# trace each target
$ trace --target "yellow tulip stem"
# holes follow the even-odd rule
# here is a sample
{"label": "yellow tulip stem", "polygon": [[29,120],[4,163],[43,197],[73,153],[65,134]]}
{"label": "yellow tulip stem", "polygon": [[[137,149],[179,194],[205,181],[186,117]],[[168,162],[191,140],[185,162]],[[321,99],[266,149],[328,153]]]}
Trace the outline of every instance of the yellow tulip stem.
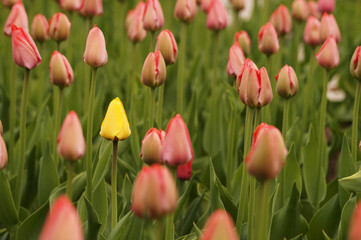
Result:
{"label": "yellow tulip stem", "polygon": [[358,80],[357,83],[356,92],[355,96],[353,113],[352,130],[352,145],[351,143],[352,149],[352,155],[355,165],[357,162],[358,143],[357,141],[358,125],[359,108],[360,100],[361,88],[361,84]]}
{"label": "yellow tulip stem", "polygon": [[117,165],[118,145],[118,141],[116,138],[113,142],[113,150],[112,167],[111,182],[112,188],[112,192],[111,196],[112,200],[112,228],[113,230],[117,223]]}

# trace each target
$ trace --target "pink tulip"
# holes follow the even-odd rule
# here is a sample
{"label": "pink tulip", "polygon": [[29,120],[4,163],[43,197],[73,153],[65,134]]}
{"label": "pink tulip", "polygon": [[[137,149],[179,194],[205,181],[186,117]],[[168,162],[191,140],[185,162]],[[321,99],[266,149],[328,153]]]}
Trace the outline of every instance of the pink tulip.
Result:
{"label": "pink tulip", "polygon": [[166,67],[164,59],[160,51],[156,51],[153,53],[154,52],[149,53],[143,65],[141,76],[141,82],[146,86],[153,88],[157,87],[161,85],[165,82],[166,78]]}
{"label": "pink tulip", "polygon": [[102,31],[95,25],[89,32],[86,43],[86,46],[85,51],[83,57],[83,61],[89,65],[94,68],[97,68],[102,66],[106,64],[108,60],[108,55],[107,53],[105,39]]}
{"label": "pink tulip", "polygon": [[1,127],[0,138],[0,170],[4,169],[8,163],[8,156],[6,146],[2,136],[2,125],[0,120]]}
{"label": "pink tulip", "polygon": [[69,35],[70,31],[71,24],[66,15],[60,12],[56,14],[55,14],[50,18],[49,23],[49,36],[54,40],[60,42],[58,41],[63,41],[67,39]]}
{"label": "pink tulip", "polygon": [[143,21],[143,14],[145,6],[144,2],[140,1],[134,10],[130,10],[127,15],[126,20],[126,27],[128,39],[134,43],[142,41],[146,36],[147,32],[144,28]]}
{"label": "pink tulip", "polygon": [[63,88],[71,85],[73,81],[74,76],[72,68],[65,56],[58,52],[59,51],[54,51],[52,54],[50,61],[49,71],[50,81],[52,84],[56,85],[61,88]]}
{"label": "pink tulip", "polygon": [[231,47],[229,50],[229,56],[227,66],[227,71],[228,75],[232,77],[236,77],[241,73],[242,67],[245,61],[245,58],[243,52],[241,48],[236,41]]}
{"label": "pink tulip", "polygon": [[353,76],[358,80],[361,80],[361,46],[358,46],[355,51],[351,59],[350,66],[350,71]]}
{"label": "pink tulip", "polygon": [[212,4],[210,3],[214,0],[199,0],[200,2],[200,6],[202,11],[204,12],[208,12],[209,6]]}
{"label": "pink tulip", "polygon": [[245,56],[248,56],[250,54],[251,48],[251,40],[247,32],[243,30],[241,31],[236,33],[235,36],[235,42],[237,42],[241,48]]}
{"label": "pink tulip", "polygon": [[47,40],[49,37],[48,32],[49,26],[48,22],[45,17],[45,16],[41,14],[37,14],[34,18],[32,22],[31,28],[32,30],[32,37],[33,37],[35,41],[43,42]]}
{"label": "pink tulip", "polygon": [[316,46],[322,43],[321,38],[320,29],[321,25],[319,21],[316,17],[312,16],[310,16],[307,20],[305,27],[303,38],[304,38],[304,42],[308,45],[312,46]]}
{"label": "pink tulip", "polygon": [[21,0],[3,0],[1,1],[5,8],[6,7],[11,7],[15,4],[20,1],[21,2],[23,1]]}
{"label": "pink tulip", "polygon": [[285,65],[279,72],[276,77],[275,76],[277,82],[276,89],[277,93],[282,97],[284,98],[288,98],[292,97],[297,94],[299,88],[298,79],[294,70],[291,66]]}
{"label": "pink tulip", "polygon": [[320,12],[326,12],[330,13],[334,11],[335,7],[335,0],[318,0],[318,8]]}
{"label": "pink tulip", "polygon": [[311,16],[313,16],[317,18],[318,19],[320,19],[322,14],[323,13],[319,11],[318,8],[318,4],[312,0],[309,0],[308,3],[309,8]]}
{"label": "pink tulip", "polygon": [[12,25],[14,25],[18,27],[19,28],[23,28],[23,30],[27,32],[29,31],[28,26],[28,19],[27,14],[24,7],[23,3],[20,1],[18,1],[11,9],[10,13],[6,21],[4,29],[4,34],[9,37],[12,35]]}
{"label": "pink tulip", "polygon": [[300,21],[306,21],[310,14],[309,6],[306,0],[294,0],[292,4],[292,16],[295,20]]}
{"label": "pink tulip", "polygon": [[348,239],[349,240],[360,240],[361,238],[361,227],[360,229],[361,223],[361,201],[358,201],[358,202],[353,211],[353,213],[349,224]]}
{"label": "pink tulip", "polygon": [[292,26],[292,22],[290,14],[288,8],[282,4],[271,14],[270,21],[271,23],[275,28],[279,36],[287,34],[291,32]]}
{"label": "pink tulip", "polygon": [[213,30],[220,31],[218,30],[222,30],[227,27],[228,19],[227,12],[223,3],[219,0],[212,0],[212,1],[208,9],[207,16],[207,28]]}
{"label": "pink tulip", "polygon": [[82,16],[92,17],[99,16],[103,14],[103,7],[102,0],[83,0],[80,9],[80,14],[84,15]]}
{"label": "pink tulip", "polygon": [[258,47],[260,51],[261,52],[267,55],[270,55],[275,53],[278,52],[279,48],[279,43],[277,33],[274,27],[271,23],[270,23],[269,22],[261,28],[258,35]]}
{"label": "pink tulip", "polygon": [[181,165],[180,164],[177,168],[177,178],[180,180],[189,180],[192,176],[192,169],[193,159],[191,159],[188,163]]}
{"label": "pink tulip", "polygon": [[321,36],[321,40],[324,41],[329,37],[332,35],[335,39],[337,43],[341,41],[341,34],[336,20],[332,14],[328,14],[325,12],[322,17],[321,20],[320,32]]}
{"label": "pink tulip", "polygon": [[151,128],[146,134],[143,140],[142,139],[141,155],[141,159],[145,162],[149,164],[158,163],[162,163],[161,156],[163,146],[163,142],[165,137],[165,132],[161,130],[159,130],[155,128]]}
{"label": "pink tulip", "polygon": [[315,56],[319,65],[320,66],[328,70],[332,69],[338,66],[340,62],[340,59],[338,50],[335,38],[331,35],[324,43],[319,51]]}
{"label": "pink tulip", "polygon": [[60,0],[59,3],[60,3],[60,7],[65,11],[73,12],[74,11],[79,11],[82,6],[82,0]]}
{"label": "pink tulip", "polygon": [[161,5],[160,6],[159,0],[146,0],[144,13],[143,18],[144,27],[146,30],[154,32],[162,28],[164,24],[164,17]]}
{"label": "pink tulip", "polygon": [[196,14],[197,10],[196,0],[177,0],[174,13],[174,16],[178,19],[185,22],[191,22],[194,18]]}
{"label": "pink tulip", "polygon": [[156,50],[160,51],[163,57],[166,64],[169,65],[174,64],[177,58],[178,54],[178,49],[176,41],[173,34],[170,30],[166,29],[161,31],[159,35],[157,37]]}
{"label": "pink tulip", "polygon": [[235,226],[233,221],[231,217],[225,210],[219,209],[212,213],[212,214],[208,219],[205,225],[203,233],[200,239],[203,240],[214,240],[218,239],[231,240],[238,240],[239,238],[236,231],[235,230]]}

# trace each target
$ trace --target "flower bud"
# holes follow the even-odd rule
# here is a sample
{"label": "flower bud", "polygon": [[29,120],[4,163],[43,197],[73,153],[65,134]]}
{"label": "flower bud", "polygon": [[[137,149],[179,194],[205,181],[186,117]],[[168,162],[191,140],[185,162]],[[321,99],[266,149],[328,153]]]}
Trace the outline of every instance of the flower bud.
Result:
{"label": "flower bud", "polygon": [[159,0],[146,0],[143,18],[144,28],[149,31],[153,32],[158,30],[162,28],[164,24],[164,17],[161,5],[160,6]]}
{"label": "flower bud", "polygon": [[166,135],[163,143],[162,160],[165,164],[172,166],[177,166],[189,162],[193,157],[193,151],[187,126],[181,116],[178,114],[170,120],[166,131]]}
{"label": "flower bud", "polygon": [[325,12],[322,17],[321,20],[321,24],[320,29],[321,39],[323,43],[328,37],[333,36],[335,39],[337,43],[341,41],[341,34],[337,23],[336,20],[332,14],[328,14]]}
{"label": "flower bud", "polygon": [[200,6],[202,11],[204,12],[208,12],[209,7],[211,3],[213,0],[199,0],[200,2]]}
{"label": "flower bud", "polygon": [[270,21],[271,23],[275,28],[279,36],[284,35],[290,33],[290,32],[292,28],[292,22],[290,14],[288,8],[281,4],[272,14],[270,18]]}
{"label": "flower bud", "polygon": [[20,0],[14,5],[12,7],[10,13],[6,21],[4,28],[4,34],[9,37],[12,35],[12,25],[14,25],[18,27],[19,28],[23,28],[23,30],[27,32],[29,31],[28,26],[28,18],[23,4]]}
{"label": "flower bud", "polygon": [[142,17],[143,19],[143,14],[145,6],[144,2],[140,1],[134,10],[130,10],[127,15],[126,20],[126,27],[128,39],[134,43],[142,41],[146,36],[146,30],[144,29],[143,22]]}
{"label": "flower bud", "polygon": [[157,87],[163,84],[166,78],[166,67],[164,59],[160,51],[156,51],[153,53],[154,52],[149,53],[143,65],[141,76],[141,80],[143,84],[144,85],[153,88]]}
{"label": "flower bud", "polygon": [[103,7],[102,0],[83,0],[80,10],[80,14],[87,17],[92,17],[99,16],[103,14]]}
{"label": "flower bud", "polygon": [[191,159],[188,163],[180,165],[177,168],[177,178],[180,180],[189,180],[192,176],[192,169],[193,159]]}
{"label": "flower bud", "polygon": [[176,186],[172,176],[170,172],[167,167],[156,164],[154,164],[150,167],[145,165],[139,173],[134,183],[133,187],[132,200],[132,204],[131,209],[137,216],[142,217],[149,217],[155,219],[159,218],[167,214],[171,213],[175,210],[177,203],[178,196]]}
{"label": "flower bud", "polygon": [[279,43],[277,33],[274,27],[271,23],[268,22],[268,23],[261,28],[258,35],[258,49],[263,53],[267,55],[270,55],[275,53],[278,52],[279,48]]}
{"label": "flower bud", "polygon": [[106,64],[108,60],[108,55],[107,53],[105,39],[102,31],[95,25],[89,32],[86,43],[86,46],[85,51],[83,57],[83,61],[89,65],[94,68],[97,68],[102,66]]}
{"label": "flower bud", "polygon": [[196,14],[197,10],[196,0],[177,0],[174,13],[174,16],[178,19],[185,22],[191,22],[194,18]]}
{"label": "flower bud", "polygon": [[350,71],[353,76],[358,80],[361,80],[361,46],[358,46],[355,51],[351,59],[350,66]]}
{"label": "flower bud", "polygon": [[304,0],[294,0],[292,4],[292,17],[296,20],[301,22],[306,21],[310,14],[309,6],[307,2]]}
{"label": "flower bud", "polygon": [[315,56],[319,65],[320,66],[328,70],[332,69],[338,66],[340,62],[340,59],[338,50],[335,38],[331,36],[324,42],[321,48],[317,54]]}
{"label": "flower bud", "polygon": [[65,56],[58,52],[59,51],[54,51],[52,54],[50,61],[49,73],[50,81],[52,84],[56,85],[61,88],[63,88],[71,85],[73,81],[74,76],[72,68]]}
{"label": "flower bud", "polygon": [[44,224],[40,235],[39,240],[51,240],[62,239],[83,240],[84,238],[80,216],[70,200],[67,196],[63,195],[57,198],[57,199],[51,207]]}
{"label": "flower bud", "polygon": [[28,32],[21,28],[19,28],[15,25],[13,25],[12,28],[12,45],[13,59],[16,64],[21,67],[27,68],[28,69],[32,69],[41,63],[41,57],[35,43]]}
{"label": "flower bud", "polygon": [[318,0],[318,8],[320,12],[326,12],[330,13],[334,11],[335,7],[335,0]]}
{"label": "flower bud", "polygon": [[[8,156],[6,146],[2,136],[2,125],[1,125],[0,140],[0,170],[4,169],[6,166],[8,162]],[[1,121],[0,120],[0,125],[1,123]]]}
{"label": "flower bud", "polygon": [[360,229],[361,223],[361,201],[358,201],[353,211],[353,213],[349,224],[348,239],[349,240],[360,240],[361,238],[361,227]]}
{"label": "flower bud", "polygon": [[310,16],[307,20],[303,36],[304,41],[307,45],[314,46],[321,44],[320,26],[321,26],[320,22],[319,21],[316,17],[312,16]]}
{"label": "flower bud", "polygon": [[86,149],[84,137],[81,124],[79,119],[77,115],[74,111],[70,111],[64,120],[60,131],[58,136],[57,143],[57,149],[58,153],[62,158],[66,160],[73,161],[77,160],[83,157]]}
{"label": "flower bud", "polygon": [[174,64],[177,58],[178,52],[178,48],[173,34],[170,30],[166,29],[161,31],[157,38],[156,48],[156,51],[160,51],[161,54],[164,59],[165,63],[168,65]]}
{"label": "flower bud", "polygon": [[32,27],[31,25],[32,31],[32,37],[33,37],[35,41],[42,42],[46,41],[49,37],[48,33],[49,29],[49,25],[47,20],[46,20],[45,16],[41,14],[37,14],[34,18],[32,22]]}
{"label": "flower bud", "polygon": [[318,9],[318,4],[312,0],[309,0],[308,3],[309,8],[311,16],[313,16],[317,18],[318,19],[320,19],[322,14]]}
{"label": "flower bud", "polygon": [[232,6],[232,7],[235,11],[239,11],[245,8],[245,0],[230,0],[230,2]]}
{"label": "flower bud", "polygon": [[288,152],[286,148],[285,143],[283,137],[281,133],[276,127],[262,123],[256,129],[253,134],[253,138],[251,150],[245,158],[245,162],[248,172],[259,180],[261,181],[275,178],[281,169],[285,164],[285,160]]}
{"label": "flower bud", "polygon": [[69,35],[70,31],[71,24],[66,15],[60,12],[54,15],[53,15],[49,21],[49,36],[54,40],[60,42],[58,41],[63,41],[67,39]]}
{"label": "flower bud", "polygon": [[287,65],[285,65],[279,72],[276,78],[277,83],[276,88],[277,93],[282,97],[287,98],[293,97],[298,91],[299,86],[298,81],[298,79],[295,72],[293,68]]}
{"label": "flower bud", "polygon": [[3,0],[1,1],[4,7],[11,7],[15,4],[20,1],[21,2],[23,1],[20,0]]}
{"label": "flower bud", "polygon": [[165,132],[161,130],[159,130],[155,128],[151,128],[146,134],[143,140],[142,141],[141,154],[141,158],[145,163],[149,164],[158,163],[162,163],[161,159],[162,147],[165,136]]}
{"label": "flower bud", "polygon": [[235,226],[233,221],[230,215],[225,210],[219,209],[212,213],[212,214],[208,219],[205,225],[201,240],[214,240],[218,239],[227,240],[238,240],[239,238],[236,231],[235,230]]}
{"label": "flower bud", "polygon": [[59,3],[60,3],[60,7],[65,11],[73,12],[74,11],[79,11],[82,6],[82,0],[60,0]]}
{"label": "flower bud", "polygon": [[251,48],[251,40],[247,32],[243,30],[241,31],[236,33],[235,36],[235,42],[237,42],[241,48],[245,56],[248,56],[250,54]]}
{"label": "flower bud", "polygon": [[223,3],[219,0],[212,0],[212,1],[209,6],[207,13],[207,28],[213,30],[220,31],[218,30],[222,30],[227,27],[228,19],[227,12]]}
{"label": "flower bud", "polygon": [[3,135],[3,127],[1,119],[0,122],[0,135]]}
{"label": "flower bud", "polygon": [[236,41],[231,47],[229,50],[229,56],[227,66],[227,71],[228,75],[232,77],[236,77],[241,73],[242,67],[245,61],[245,58],[243,52],[241,48]]}
{"label": "flower bud", "polygon": [[128,138],[130,136],[131,132],[126,114],[122,103],[118,97],[114,99],[113,99],[109,105],[104,119],[101,125],[101,129],[99,134],[104,138],[110,140],[115,141],[124,140]]}

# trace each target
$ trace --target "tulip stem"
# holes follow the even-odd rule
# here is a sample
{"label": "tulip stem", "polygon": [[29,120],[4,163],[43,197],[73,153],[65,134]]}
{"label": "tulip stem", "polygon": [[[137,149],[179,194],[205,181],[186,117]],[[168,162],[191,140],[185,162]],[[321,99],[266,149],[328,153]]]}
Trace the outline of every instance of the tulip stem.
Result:
{"label": "tulip stem", "polygon": [[264,240],[269,239],[269,207],[268,201],[269,193],[270,181],[267,180],[265,181],[260,182],[259,186],[256,192],[257,197],[256,195],[255,201],[257,201],[255,211],[255,223],[257,223],[255,228],[254,229],[254,238],[252,239],[259,240]]}
{"label": "tulip stem", "polygon": [[[166,221],[165,238],[163,239],[168,240],[174,240],[174,212],[170,213],[166,216]],[[177,168],[171,167],[169,167],[169,169],[171,173],[175,183],[177,183]]]}
{"label": "tulip stem", "polygon": [[66,193],[70,200],[71,198],[72,200],[72,182],[74,174],[74,162],[70,160],[68,161],[67,162],[67,175],[68,173],[67,184]]}
{"label": "tulip stem", "polygon": [[155,41],[155,31],[151,31],[150,41],[149,46],[149,52],[153,52],[154,51],[154,47],[155,43],[154,45]]}
{"label": "tulip stem", "polygon": [[59,129],[61,114],[62,106],[63,94],[63,90],[62,88],[54,87],[54,96],[55,100],[54,111],[54,115],[55,119],[54,124],[54,132],[53,151],[53,155],[55,166],[58,166],[59,157],[57,153],[57,137],[59,133]]}
{"label": "tulip stem", "polygon": [[213,60],[212,64],[213,75],[212,82],[211,87],[212,85],[212,90],[215,90],[216,85],[217,73],[218,68],[217,63],[217,59],[219,58],[218,54],[219,44],[219,40],[220,36],[219,31],[215,31],[214,38]]}
{"label": "tulip stem", "polygon": [[253,130],[254,131],[259,124],[261,111],[261,108],[256,108],[255,111],[254,121]]}
{"label": "tulip stem", "polygon": [[233,109],[231,107],[230,112],[230,119],[228,133],[228,139],[227,158],[228,163],[227,168],[227,178],[227,186],[230,187],[231,187],[232,177],[229,176],[233,176],[234,166],[234,149],[235,133],[235,129],[236,115]]}
{"label": "tulip stem", "polygon": [[184,96],[184,69],[186,53],[186,49],[187,31],[187,25],[186,23],[182,23],[180,39],[179,55],[177,77],[177,112],[182,115],[183,114]]}
{"label": "tulip stem", "polygon": [[285,143],[287,143],[286,133],[287,133],[288,126],[289,110],[289,99],[285,99],[284,102],[283,120],[282,127],[282,133]]}
{"label": "tulip stem", "polygon": [[150,88],[149,100],[150,108],[149,106],[149,111],[148,128],[145,130],[147,131],[151,128],[153,127],[154,121],[154,113],[155,97],[155,88]]}
{"label": "tulip stem", "polygon": [[361,88],[361,84],[358,80],[357,82],[357,85],[355,97],[353,113],[352,130],[352,155],[355,165],[357,162],[357,158],[358,144],[357,140],[358,130],[358,124],[359,108],[360,98]]}
{"label": "tulip stem", "polygon": [[15,194],[15,205],[17,210],[19,211],[20,207],[21,198],[21,194],[23,178],[25,159],[25,152],[26,130],[26,121],[27,105],[28,91],[29,85],[30,69],[25,69],[24,83],[23,87],[21,103],[20,124],[20,148],[18,166],[18,171],[16,183]]}
{"label": "tulip stem", "polygon": [[[265,109],[264,114],[264,116],[265,122],[270,123],[272,122],[272,112],[274,104],[272,101]],[[267,55],[266,62],[266,69],[270,77],[271,75],[272,77],[272,70],[271,55]],[[272,93],[274,97],[275,95],[275,85],[274,81],[271,80],[270,83],[271,81]]]}
{"label": "tulip stem", "polygon": [[117,166],[118,146],[118,139],[115,139],[113,142],[113,150],[112,169],[111,179],[112,191],[112,228],[113,230],[117,223]]}
{"label": "tulip stem", "polygon": [[15,160],[14,156],[15,154],[14,150],[15,140],[14,134],[16,122],[16,117],[15,119],[16,113],[16,91],[17,81],[15,64],[14,62],[11,64],[12,68],[12,76],[10,76],[11,81],[10,82],[10,107],[9,124],[10,130],[9,147],[8,149],[9,153],[9,157],[10,161],[14,161]]}
{"label": "tulip stem", "polygon": [[314,64],[315,60],[315,47],[312,47],[312,50],[310,56],[308,73],[307,80],[305,88],[304,102],[303,117],[303,130],[307,130],[307,122],[309,114],[308,115],[310,102],[312,102],[313,95],[312,92],[313,88],[311,88],[311,84],[313,75]]}
{"label": "tulip stem", "polygon": [[158,103],[157,120],[157,124],[159,129],[163,128],[162,127],[162,119],[163,107],[163,103],[164,93],[165,83],[159,87],[158,94]]}

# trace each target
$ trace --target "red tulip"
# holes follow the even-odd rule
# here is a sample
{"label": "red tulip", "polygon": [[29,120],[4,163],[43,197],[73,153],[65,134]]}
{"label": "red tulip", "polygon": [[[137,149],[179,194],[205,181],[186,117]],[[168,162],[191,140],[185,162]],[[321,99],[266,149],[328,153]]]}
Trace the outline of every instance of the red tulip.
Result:
{"label": "red tulip", "polygon": [[55,14],[50,18],[49,23],[49,35],[53,40],[58,41],[62,41],[67,39],[69,35],[70,31],[71,24],[66,15],[60,12],[56,14]]}
{"label": "red tulip", "polygon": [[0,127],[1,125],[0,134],[0,170],[4,169],[6,166],[8,162],[8,156],[6,146],[2,136],[2,125],[0,120]]}
{"label": "red tulip", "polygon": [[160,6],[159,0],[146,0],[144,13],[143,18],[144,27],[145,29],[153,32],[158,30],[162,28],[164,24],[164,17],[161,5]]}
{"label": "red tulip", "polygon": [[227,71],[228,75],[232,77],[236,77],[241,73],[242,67],[245,61],[245,58],[243,52],[241,48],[236,41],[231,47],[229,50],[229,56],[227,66]]}
{"label": "red tulip", "polygon": [[72,68],[65,56],[58,52],[59,51],[54,51],[51,56],[49,70],[50,82],[55,85],[60,86],[58,87],[62,88],[66,87],[72,84],[74,76]]}
{"label": "red tulip", "polygon": [[192,174],[192,169],[193,159],[191,159],[188,163],[181,165],[180,164],[177,168],[177,178],[181,180],[189,180],[191,178]]}
{"label": "red tulip", "polygon": [[194,18],[196,14],[197,10],[196,0],[177,0],[174,13],[174,16],[178,19],[185,22],[191,22]]}
{"label": "red tulip", "polygon": [[157,38],[156,48],[155,49],[161,52],[162,55],[166,64],[169,65],[174,64],[177,58],[178,54],[178,49],[176,41],[173,34],[170,30],[166,29],[161,31]]}
{"label": "red tulip", "polygon": [[163,84],[166,78],[166,67],[164,59],[162,55],[159,51],[155,51],[153,54],[153,52],[149,53],[143,65],[141,76],[141,80],[143,84],[144,85],[153,88],[157,87]]}
{"label": "red tulip", "polygon": [[350,71],[351,73],[356,79],[361,80],[361,46],[358,46],[355,51],[351,59],[350,66]]}
{"label": "red tulip", "polygon": [[270,55],[275,53],[278,52],[279,48],[279,43],[277,33],[274,27],[271,23],[270,23],[269,22],[261,28],[258,35],[258,47],[260,51],[261,52],[267,55]]}
{"label": "red tulip", "polygon": [[151,128],[146,134],[143,140],[142,139],[141,155],[141,159],[145,162],[149,164],[156,163],[162,163],[161,156],[163,146],[163,142],[165,137],[165,132],[161,130],[159,130],[155,128]]}
{"label": "red tulip", "polygon": [[340,62],[340,59],[338,50],[335,38],[331,35],[324,43],[319,51],[315,56],[319,65],[324,68],[329,70],[334,68],[338,66]]}
{"label": "red tulip", "polygon": [[219,209],[212,213],[212,214],[208,219],[205,225],[201,240],[238,240],[239,238],[235,229],[234,223],[231,217],[225,210]]}
{"label": "red tulip", "polygon": [[219,0],[212,0],[212,1],[209,6],[207,14],[207,28],[209,29],[218,31],[223,29],[226,28],[228,21],[227,12],[223,3]]}
{"label": "red tulip", "polygon": [[208,12],[209,7],[212,1],[213,0],[199,0],[200,2],[200,6],[202,11],[204,12]]}
{"label": "red tulip", "polygon": [[318,0],[318,8],[320,12],[328,12],[330,13],[334,11],[335,7],[335,0]]}
{"label": "red tulip", "polygon": [[27,32],[29,31],[28,26],[28,19],[27,14],[24,7],[23,3],[20,1],[18,1],[11,9],[10,13],[6,21],[4,29],[4,33],[5,35],[10,37],[12,34],[12,25],[14,25],[18,27],[19,28],[23,28],[23,30]]}
{"label": "red tulip", "polygon": [[305,27],[303,38],[304,38],[304,42],[308,45],[312,46],[316,46],[320,44],[321,44],[320,26],[321,26],[320,22],[319,21],[316,17],[312,16],[310,16],[307,20]]}
{"label": "red tulip", "polygon": [[135,43],[138,42],[142,41],[146,36],[146,30],[144,29],[143,20],[143,14],[145,6],[144,2],[140,1],[134,10],[130,10],[127,15],[126,20],[126,24],[125,24],[127,32],[128,39]]}
{"label": "red tulip", "polygon": [[292,97],[297,94],[299,88],[298,79],[295,72],[291,66],[285,65],[279,72],[276,77],[275,76],[277,82],[276,89],[277,92],[281,97],[288,98]]}
{"label": "red tulip", "polygon": [[321,40],[324,41],[329,37],[332,35],[335,39],[337,43],[341,41],[341,34],[336,20],[332,14],[328,14],[325,12],[322,17],[321,20],[320,32],[321,36]]}
{"label": "red tulip", "polygon": [[288,8],[286,7],[282,4],[272,13],[270,20],[271,23],[275,28],[279,36],[280,35],[284,35],[290,33],[290,32],[292,28],[292,22],[290,14]]}
{"label": "red tulip", "polygon": [[102,0],[83,0],[81,5],[80,12],[83,15],[88,17],[92,17],[99,16],[103,14],[103,7]]}
{"label": "red tulip", "polygon": [[103,34],[101,30],[95,25],[89,32],[86,43],[86,46],[85,51],[83,57],[83,61],[89,65],[94,68],[97,68],[102,66],[106,64],[108,60],[108,55],[107,53],[105,39]]}
{"label": "red tulip", "polygon": [[47,20],[46,20],[45,16],[41,14],[37,14],[34,18],[32,22],[32,27],[31,25],[32,31],[32,37],[37,41],[42,42],[46,41],[49,37],[48,33],[49,25]]}

